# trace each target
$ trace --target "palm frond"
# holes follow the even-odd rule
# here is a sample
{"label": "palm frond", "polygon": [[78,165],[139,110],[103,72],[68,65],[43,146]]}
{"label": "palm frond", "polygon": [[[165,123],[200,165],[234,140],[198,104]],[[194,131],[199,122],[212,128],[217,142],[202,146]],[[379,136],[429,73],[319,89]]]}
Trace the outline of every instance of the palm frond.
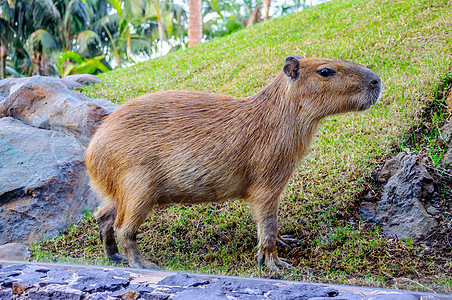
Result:
{"label": "palm frond", "polygon": [[50,54],[58,50],[58,44],[54,36],[44,29],[38,29],[32,33],[28,39],[29,43],[30,52],[34,52]]}
{"label": "palm frond", "polygon": [[90,44],[96,43],[101,44],[101,40],[99,35],[95,32],[91,30],[84,30],[77,35],[77,44],[79,48],[78,47],[78,52],[81,53],[85,52]]}

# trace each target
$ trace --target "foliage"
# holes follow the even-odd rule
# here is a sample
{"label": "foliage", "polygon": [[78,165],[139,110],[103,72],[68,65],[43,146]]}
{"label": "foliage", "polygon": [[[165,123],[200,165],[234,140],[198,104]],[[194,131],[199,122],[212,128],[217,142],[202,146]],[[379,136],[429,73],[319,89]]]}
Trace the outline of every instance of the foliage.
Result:
{"label": "foliage", "polygon": [[59,59],[59,71],[63,78],[64,76],[75,74],[96,74],[101,72],[105,72],[109,70],[108,66],[104,62],[105,56],[100,56],[92,58],[83,58],[80,54],[70,51],[65,51]]}

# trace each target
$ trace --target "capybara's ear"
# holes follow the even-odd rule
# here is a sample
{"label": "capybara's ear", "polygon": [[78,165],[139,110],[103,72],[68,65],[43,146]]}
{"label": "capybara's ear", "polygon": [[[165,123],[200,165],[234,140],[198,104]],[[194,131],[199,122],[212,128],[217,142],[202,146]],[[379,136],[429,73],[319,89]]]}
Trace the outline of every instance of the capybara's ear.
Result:
{"label": "capybara's ear", "polygon": [[296,80],[299,76],[299,69],[301,56],[291,55],[285,59],[285,65],[283,69],[284,73],[289,77],[294,80]]}

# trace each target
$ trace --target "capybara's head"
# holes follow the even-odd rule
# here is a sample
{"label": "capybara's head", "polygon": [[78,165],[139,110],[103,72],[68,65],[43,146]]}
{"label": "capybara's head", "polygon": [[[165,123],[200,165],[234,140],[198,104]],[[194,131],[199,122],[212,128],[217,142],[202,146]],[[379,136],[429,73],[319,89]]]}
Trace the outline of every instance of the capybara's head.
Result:
{"label": "capybara's head", "polygon": [[361,111],[367,109],[372,105],[378,102],[382,93],[382,86],[380,77],[374,72],[367,68],[357,64],[342,60],[318,58],[304,58],[293,55],[286,58],[283,70],[288,79],[290,94],[294,97],[300,100],[304,111],[311,112],[313,116],[320,118],[333,114],[342,113],[353,111]]}

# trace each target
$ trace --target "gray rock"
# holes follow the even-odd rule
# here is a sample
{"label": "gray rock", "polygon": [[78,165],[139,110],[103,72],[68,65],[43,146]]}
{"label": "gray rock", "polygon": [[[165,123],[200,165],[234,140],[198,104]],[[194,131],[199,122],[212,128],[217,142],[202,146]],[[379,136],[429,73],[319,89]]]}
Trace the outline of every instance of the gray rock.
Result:
{"label": "gray rock", "polygon": [[402,152],[397,155],[397,156],[392,158],[387,161],[379,172],[377,176],[377,180],[382,183],[384,183],[391,177],[397,173],[401,169],[402,165],[402,160],[406,153]]}
{"label": "gray rock", "polygon": [[363,295],[347,292],[336,296],[330,297],[316,297],[308,298],[308,300],[363,300]]}
{"label": "gray rock", "polygon": [[393,299],[402,300],[417,300],[418,298],[412,295],[407,294],[403,293],[393,292],[375,292],[375,294],[374,295],[370,295],[364,298],[364,300],[395,300]]}
{"label": "gray rock", "polygon": [[0,271],[2,273],[13,271],[23,271],[23,270],[28,268],[27,265],[23,264],[18,264],[20,265],[13,265],[6,267],[2,268]]}
{"label": "gray rock", "polygon": [[0,97],[0,102],[1,102],[5,99],[7,99],[5,97],[1,96]]}
{"label": "gray rock", "polygon": [[0,80],[0,96],[7,98],[9,95],[13,93],[23,85],[27,83],[31,80],[35,80],[41,78],[46,78],[54,82],[58,82],[70,89],[75,89],[80,87],[83,85],[75,81],[64,80],[54,77],[48,77],[36,75],[32,77],[16,78],[9,78]]}
{"label": "gray rock", "polygon": [[445,142],[447,147],[446,152],[442,159],[443,164],[444,163],[452,166],[452,121],[447,123],[442,127],[441,132],[441,137]]}
{"label": "gray rock", "polygon": [[0,289],[0,299],[13,299],[13,295],[12,290],[11,288],[6,288],[4,289]]}
{"label": "gray rock", "polygon": [[67,282],[71,279],[72,275],[72,273],[66,270],[54,269],[47,272],[47,277],[44,281],[43,279],[40,283],[40,286],[46,286],[52,284],[63,284]]}
{"label": "gray rock", "polygon": [[29,78],[5,78],[7,79],[0,80],[0,96],[7,98],[10,94],[10,90],[12,86],[25,82],[29,80]]}
{"label": "gray rock", "polygon": [[441,128],[440,133],[441,131],[441,137],[447,144],[451,144],[452,142],[452,121],[447,123]]}
{"label": "gray rock", "polygon": [[119,106],[108,101],[97,99],[91,99],[78,92],[68,90],[61,80],[52,77],[33,77],[23,84],[12,94],[0,103],[0,117],[12,117],[34,127],[62,132],[71,135],[75,136],[82,145],[86,146],[97,128],[105,117],[114,111]]}
{"label": "gray rock", "polygon": [[27,243],[39,241],[41,238],[54,236],[72,222],[78,221],[84,214],[84,210],[92,210],[98,206],[98,200],[88,186],[89,180],[84,163],[84,156],[85,148],[80,145],[74,137],[53,131],[34,128],[12,118],[0,118],[0,244],[15,242],[22,242]]}
{"label": "gray rock", "polygon": [[390,236],[395,236],[399,238],[408,238],[412,237],[417,239],[428,234],[437,225],[437,221],[426,211],[426,205],[434,192],[433,178],[432,178],[423,164],[419,160],[416,155],[399,154],[396,158],[400,161],[390,163],[396,166],[396,171],[388,180],[384,187],[381,199],[376,203],[365,202],[361,207],[361,212],[363,220],[376,222],[382,224],[383,233]]}
{"label": "gray rock", "polygon": [[0,274],[0,290],[5,289],[12,288],[13,286],[14,280],[10,278],[4,277],[3,278]]}
{"label": "gray rock", "polygon": [[221,279],[221,280],[213,282],[207,287],[210,289],[216,289],[231,292],[244,294],[255,295],[262,295],[270,291],[279,288],[275,285],[271,284],[267,284],[257,283],[250,281],[237,280],[229,279]]}
{"label": "gray rock", "polygon": [[76,290],[64,285],[50,285],[42,289],[28,291],[28,299],[42,299],[63,300],[79,300],[83,298],[84,294],[83,292]]}
{"label": "gray rock", "polygon": [[[218,300],[222,300],[235,299],[233,298],[228,297],[228,295],[224,292],[220,290],[215,290],[210,288],[208,289],[195,288],[191,288],[186,290],[185,290],[177,294],[170,299],[175,300],[186,300],[201,299]],[[155,299],[153,298],[146,298],[149,299]]]}
{"label": "gray rock", "polygon": [[137,299],[140,297],[140,293],[136,290],[135,290],[128,288],[127,289],[123,289],[113,292],[108,296],[113,297],[117,297],[121,299],[126,299],[130,300]]}
{"label": "gray rock", "polygon": [[128,285],[130,280],[119,278],[115,278],[106,274],[94,273],[87,276],[83,276],[78,278],[72,283],[68,287],[85,292],[93,293],[94,292],[116,291]]}
{"label": "gray rock", "polygon": [[30,252],[27,246],[21,243],[9,243],[4,245],[0,246],[0,259],[6,260],[27,261],[30,255]]}
{"label": "gray rock", "polygon": [[86,300],[104,300],[108,299],[108,298],[111,293],[112,292],[101,292],[103,293],[99,293],[87,294],[85,293]]}
{"label": "gray rock", "polygon": [[66,80],[78,83],[84,85],[91,85],[103,82],[100,79],[93,75],[89,74],[76,74],[74,75],[69,75],[63,78],[65,79],[62,80]]}
{"label": "gray rock", "polygon": [[303,284],[297,284],[295,285],[285,286],[275,290],[272,290],[268,295],[268,299],[283,300],[303,300],[316,297],[335,297],[338,293],[337,289],[329,288],[325,288],[313,285]]}
{"label": "gray rock", "polygon": [[443,156],[442,161],[444,163],[450,165],[452,165],[452,146],[450,146],[447,151],[445,155]]}
{"label": "gray rock", "polygon": [[207,284],[210,282],[207,280],[202,279],[188,276],[187,274],[182,273],[178,273],[176,274],[165,278],[159,282],[157,283],[160,285],[174,286],[187,287],[194,287]]}
{"label": "gray rock", "polygon": [[[169,299],[171,295],[162,293],[154,292],[150,293],[145,293],[141,294],[141,298],[145,299],[146,300],[164,300]],[[195,299],[197,298],[193,298],[191,299]],[[174,299],[173,297],[172,299]]]}
{"label": "gray rock", "polygon": [[15,278],[16,281],[26,283],[30,285],[31,286],[39,286],[39,285],[42,280],[42,279],[47,277],[46,273],[39,272],[35,271],[31,272],[25,272],[16,277]]}

